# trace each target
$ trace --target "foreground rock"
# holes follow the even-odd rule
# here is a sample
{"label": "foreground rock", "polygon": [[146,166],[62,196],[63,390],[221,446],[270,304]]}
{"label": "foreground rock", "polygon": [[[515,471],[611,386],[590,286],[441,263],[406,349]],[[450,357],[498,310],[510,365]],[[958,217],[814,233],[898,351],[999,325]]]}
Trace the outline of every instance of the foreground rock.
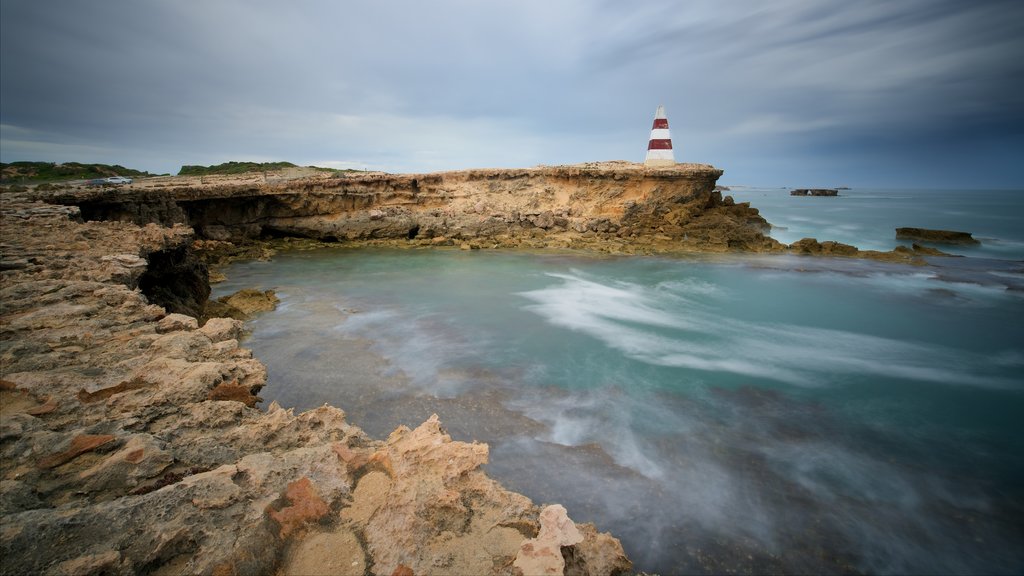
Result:
{"label": "foreground rock", "polygon": [[[341,409],[326,406],[296,415],[273,404],[264,412],[254,408],[267,371],[238,341],[241,321],[216,317],[199,326],[194,314],[209,293],[203,269],[189,249],[194,239],[191,228],[112,222],[80,222],[78,208],[36,203],[5,194],[0,217],[0,365],[4,366],[0,389],[0,515],[0,574],[158,574],[389,573],[512,574],[518,551],[544,528],[540,509],[524,497],[503,489],[479,469],[487,459],[487,446],[451,441],[434,417],[414,430],[400,428],[385,442],[373,440],[347,421]],[[564,570],[609,574],[630,569],[618,541],[583,524],[577,528],[583,539],[562,550],[573,560]]]}
{"label": "foreground rock", "polygon": [[912,240],[936,243],[951,244],[964,244],[968,245],[981,244],[978,240],[974,239],[971,233],[966,232],[906,227],[896,228],[896,239]]}

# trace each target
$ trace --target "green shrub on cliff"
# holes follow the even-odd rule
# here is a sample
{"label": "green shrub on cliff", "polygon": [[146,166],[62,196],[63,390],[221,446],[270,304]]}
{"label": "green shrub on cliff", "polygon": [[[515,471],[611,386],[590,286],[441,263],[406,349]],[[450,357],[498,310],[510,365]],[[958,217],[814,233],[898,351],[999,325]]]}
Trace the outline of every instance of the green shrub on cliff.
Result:
{"label": "green shrub on cliff", "polygon": [[132,177],[153,176],[148,172],[130,169],[120,165],[95,164],[87,164],[72,162],[60,163],[19,161],[8,163],[0,163],[0,182],[41,182],[67,180],[79,180],[101,178],[112,176],[128,176]]}
{"label": "green shrub on cliff", "polygon": [[[287,168],[297,168],[298,166],[289,162],[242,162],[231,161],[221,164],[208,166],[194,165],[183,165],[177,175],[184,176],[228,175],[279,170]],[[325,168],[314,166],[307,166],[313,169],[326,172],[352,172],[357,170]]]}
{"label": "green shrub on cliff", "polygon": [[277,170],[296,167],[295,164],[288,162],[239,162],[231,161],[221,164],[208,166],[192,165],[183,165],[178,174],[182,176],[189,175],[198,176],[213,175],[238,174],[252,172],[257,172]]}

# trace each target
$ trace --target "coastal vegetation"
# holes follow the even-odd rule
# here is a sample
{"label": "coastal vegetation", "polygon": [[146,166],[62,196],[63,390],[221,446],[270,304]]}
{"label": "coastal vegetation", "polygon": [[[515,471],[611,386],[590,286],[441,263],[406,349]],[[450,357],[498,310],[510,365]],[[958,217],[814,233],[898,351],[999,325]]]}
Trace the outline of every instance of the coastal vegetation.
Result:
{"label": "coastal vegetation", "polygon": [[64,162],[66,163],[18,161],[9,163],[0,163],[0,183],[28,183],[51,182],[70,180],[80,180],[118,176],[138,177],[155,175],[148,172],[127,168],[123,166],[93,163]]}
{"label": "coastal vegetation", "polygon": [[[231,161],[219,164],[207,166],[195,165],[183,165],[177,174],[181,176],[229,175],[280,170],[291,168],[300,168],[295,164],[287,161],[273,162],[244,162]],[[314,166],[308,166],[307,168],[325,172],[355,172],[358,170],[329,168]]]}

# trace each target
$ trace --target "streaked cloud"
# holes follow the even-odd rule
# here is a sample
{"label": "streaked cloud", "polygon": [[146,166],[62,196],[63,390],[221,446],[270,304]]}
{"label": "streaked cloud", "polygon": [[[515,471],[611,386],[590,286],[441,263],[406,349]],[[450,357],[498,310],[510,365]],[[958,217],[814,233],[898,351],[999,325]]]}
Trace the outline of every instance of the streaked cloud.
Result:
{"label": "streaked cloud", "polygon": [[[408,171],[563,163],[608,159],[642,160],[653,107],[666,104],[679,159],[712,163],[726,169],[725,182],[798,184],[810,178],[859,185],[1023,186],[1024,166],[1011,158],[1024,156],[1024,2],[929,0],[842,2],[583,2],[474,3],[469,1],[361,3],[307,1],[287,4],[230,0],[203,3],[113,0],[97,2],[6,0],[0,6],[0,154],[5,162],[19,159],[107,161],[158,171],[176,171],[180,164],[263,158]],[[951,164],[985,166],[984,176],[951,173]]]}

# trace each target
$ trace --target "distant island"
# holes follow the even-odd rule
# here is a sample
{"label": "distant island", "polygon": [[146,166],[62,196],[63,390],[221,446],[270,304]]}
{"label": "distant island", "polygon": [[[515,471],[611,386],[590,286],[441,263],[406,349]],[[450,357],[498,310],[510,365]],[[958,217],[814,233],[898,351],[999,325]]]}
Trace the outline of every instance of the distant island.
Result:
{"label": "distant island", "polygon": [[827,189],[795,189],[790,192],[790,196],[838,196],[838,189],[832,188]]}

